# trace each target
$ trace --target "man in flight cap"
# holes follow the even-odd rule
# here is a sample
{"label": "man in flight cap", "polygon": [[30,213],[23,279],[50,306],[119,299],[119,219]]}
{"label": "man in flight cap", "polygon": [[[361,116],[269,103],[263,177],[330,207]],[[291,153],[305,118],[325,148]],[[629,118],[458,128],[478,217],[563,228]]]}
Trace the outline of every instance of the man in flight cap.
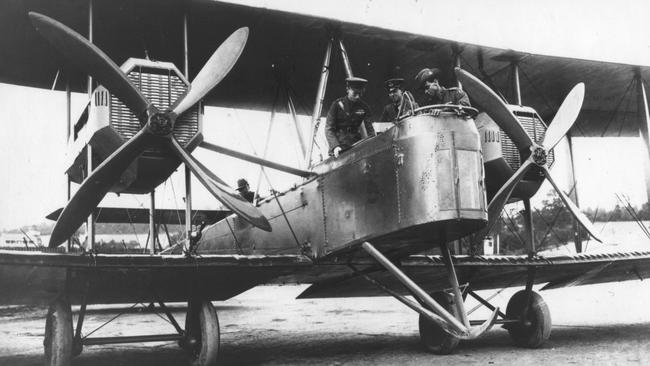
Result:
{"label": "man in flight cap", "polygon": [[350,148],[353,144],[362,139],[360,128],[362,124],[364,125],[368,136],[375,136],[374,130],[370,121],[371,114],[369,106],[365,102],[360,99],[365,91],[367,80],[356,77],[351,77],[346,79],[346,96],[340,98],[335,100],[330,107],[327,115],[325,132],[329,147],[329,154],[338,157],[341,152]]}
{"label": "man in flight cap", "polygon": [[416,75],[415,80],[419,88],[424,91],[426,98],[426,105],[449,104],[465,106],[471,106],[467,94],[459,88],[446,88],[439,84],[440,69],[436,68],[424,68]]}
{"label": "man in flight cap", "polygon": [[254,196],[255,196],[254,192],[250,191],[250,187],[249,184],[246,179],[242,178],[237,181],[237,186],[238,186],[237,190],[241,196],[249,202],[253,202],[254,200]]}
{"label": "man in flight cap", "polygon": [[394,78],[386,80],[385,85],[388,92],[388,95],[391,102],[385,106],[381,116],[380,121],[385,122],[396,122],[400,114],[404,115],[404,112],[406,94],[409,94],[409,98],[406,102],[411,102],[411,109],[414,109],[418,107],[412,100],[409,93],[405,91],[403,86],[404,78]]}

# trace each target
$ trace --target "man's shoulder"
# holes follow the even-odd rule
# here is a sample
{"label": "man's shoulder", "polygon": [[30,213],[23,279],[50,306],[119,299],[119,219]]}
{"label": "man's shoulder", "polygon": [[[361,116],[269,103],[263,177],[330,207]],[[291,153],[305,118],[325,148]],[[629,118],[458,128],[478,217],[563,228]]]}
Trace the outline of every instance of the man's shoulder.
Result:
{"label": "man's shoulder", "polygon": [[334,100],[330,106],[330,110],[343,109],[344,109],[345,105],[345,97],[341,97]]}

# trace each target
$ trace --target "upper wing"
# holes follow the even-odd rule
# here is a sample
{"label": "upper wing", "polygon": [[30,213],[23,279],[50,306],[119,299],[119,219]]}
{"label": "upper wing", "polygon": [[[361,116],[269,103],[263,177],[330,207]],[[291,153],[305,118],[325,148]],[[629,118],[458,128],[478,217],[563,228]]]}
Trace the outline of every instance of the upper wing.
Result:
{"label": "upper wing", "polygon": [[[425,35],[413,34],[367,25],[341,22],[327,18],[211,1],[154,0],[94,2],[94,42],[119,65],[130,57],[136,57],[172,61],[182,69],[182,15],[187,8],[189,16],[189,71],[191,80],[197,74],[223,36],[242,26],[249,26],[251,31],[247,47],[234,69],[218,89],[208,95],[206,104],[268,110],[273,109],[273,98],[278,79],[287,77],[298,98],[299,113],[311,114],[329,30],[339,34],[346,46],[354,73],[370,80],[365,97],[377,118],[386,100],[383,82],[388,76],[401,76],[407,80],[406,88],[414,90],[413,77],[423,67],[439,66],[443,68],[443,80],[448,84],[453,84],[454,49],[461,50],[461,66],[487,81],[513,102],[514,97],[507,60],[512,57],[520,58],[520,73],[523,103],[535,108],[546,121],[550,121],[567,92],[578,82],[585,82],[587,92],[581,113],[573,131],[577,135],[599,136],[638,135],[636,93],[629,88],[637,70],[644,79],[650,79],[650,67],[528,54],[446,40]],[[51,88],[58,71],[63,71],[56,86],[60,90],[64,88],[64,76],[71,76],[73,90],[85,92],[86,78],[77,71],[63,66],[67,64],[48,44],[37,35],[26,16],[28,10],[56,16],[58,20],[83,34],[87,33],[87,1],[55,2],[44,0],[30,0],[28,9],[23,0],[0,1],[0,45],[7,57],[0,57],[0,82]],[[335,56],[325,102],[325,106],[343,92],[345,75],[339,59]],[[400,75],[393,75],[397,67]]]}

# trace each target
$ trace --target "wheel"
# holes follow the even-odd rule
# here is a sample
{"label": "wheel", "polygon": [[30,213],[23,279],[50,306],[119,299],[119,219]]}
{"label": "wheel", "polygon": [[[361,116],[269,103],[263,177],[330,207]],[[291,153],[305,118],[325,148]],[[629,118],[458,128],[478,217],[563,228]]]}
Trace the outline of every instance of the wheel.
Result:
{"label": "wheel", "polygon": [[71,364],[73,345],[73,332],[71,308],[69,302],[61,297],[50,304],[46,320],[45,335],[43,344],[44,346],[45,360],[44,364],[48,366],[67,366]]}
{"label": "wheel", "polygon": [[550,312],[544,300],[538,293],[534,292],[530,293],[530,306],[524,319],[524,312],[528,298],[526,291],[522,290],[514,294],[508,303],[506,313],[507,318],[518,320],[518,323],[509,323],[506,327],[515,344],[521,347],[532,348],[539,348],[550,336],[552,325]]}
{"label": "wheel", "polygon": [[[422,315],[419,315],[419,327],[420,339],[426,350],[432,353],[442,355],[449,354],[453,352],[459,342],[459,338],[453,336],[446,332],[440,327]],[[455,307],[453,296],[445,292],[435,292],[432,297],[437,302],[446,310],[457,318],[459,317],[456,306]]]}
{"label": "wheel", "polygon": [[186,319],[186,335],[184,347],[189,354],[191,359],[191,365],[196,366],[203,366],[216,365],[219,348],[220,338],[219,324],[217,314],[215,309],[210,301],[189,301]]}

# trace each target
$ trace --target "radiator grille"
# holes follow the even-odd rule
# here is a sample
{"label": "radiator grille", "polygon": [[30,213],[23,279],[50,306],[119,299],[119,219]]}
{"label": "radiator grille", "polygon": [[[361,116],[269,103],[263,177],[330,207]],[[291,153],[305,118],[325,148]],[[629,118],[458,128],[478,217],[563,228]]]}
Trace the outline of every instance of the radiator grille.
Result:
{"label": "radiator grille", "polygon": [[[135,66],[127,75],[134,85],[139,88],[145,97],[149,100],[160,110],[164,110],[186,92],[187,85],[171,70]],[[110,125],[127,140],[133,137],[141,128],[139,121],[133,113],[115,96],[111,95],[110,116]],[[199,106],[194,106],[176,120],[173,133],[180,144],[184,146],[198,133],[199,125]]]}
{"label": "radiator grille", "polygon": [[[514,113],[530,137],[539,144],[543,141],[547,127],[541,119],[536,113],[514,111]],[[503,157],[513,170],[518,169],[521,165],[521,158],[518,150],[510,138],[501,129],[502,153]],[[548,156],[548,165],[552,166],[554,159],[554,153],[552,149]]]}

